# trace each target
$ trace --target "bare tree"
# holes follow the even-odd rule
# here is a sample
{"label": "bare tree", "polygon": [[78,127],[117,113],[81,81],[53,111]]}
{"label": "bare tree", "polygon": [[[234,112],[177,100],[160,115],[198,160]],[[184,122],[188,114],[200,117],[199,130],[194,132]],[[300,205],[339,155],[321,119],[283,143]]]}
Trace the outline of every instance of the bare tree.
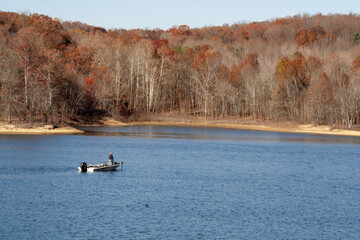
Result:
{"label": "bare tree", "polygon": [[19,94],[19,83],[20,85],[19,76],[19,71],[20,67],[19,64],[18,59],[15,52],[8,48],[4,44],[0,44],[0,83],[1,89],[0,102],[2,105],[1,107],[5,110],[7,117],[8,124],[12,122],[13,114],[13,110],[17,111],[20,109],[17,109],[18,103],[16,99]]}
{"label": "bare tree", "polygon": [[205,121],[207,121],[207,117],[209,113],[209,104],[212,96],[213,90],[214,85],[217,79],[219,69],[221,65],[221,56],[220,54],[209,49],[207,49],[204,51],[199,53],[196,58],[194,66],[195,66],[193,73],[193,77],[198,87],[197,92],[203,100],[204,108],[204,115]]}

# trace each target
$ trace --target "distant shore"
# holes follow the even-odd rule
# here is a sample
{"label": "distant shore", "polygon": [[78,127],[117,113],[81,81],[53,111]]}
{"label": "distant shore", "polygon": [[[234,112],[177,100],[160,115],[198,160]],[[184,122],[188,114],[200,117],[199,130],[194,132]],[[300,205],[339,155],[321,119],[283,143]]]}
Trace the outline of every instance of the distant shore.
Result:
{"label": "distant shore", "polygon": [[333,128],[327,125],[321,125],[315,126],[310,124],[306,125],[279,124],[273,125],[262,125],[243,123],[229,123],[219,122],[213,121],[208,123],[199,121],[200,122],[181,122],[170,120],[172,121],[141,121],[131,122],[127,124],[122,122],[118,122],[112,119],[104,119],[103,124],[109,126],[119,126],[117,127],[126,126],[168,126],[191,127],[200,127],[232,129],[244,130],[259,131],[264,131],[281,132],[292,133],[313,134],[332,135],[351,136],[360,137],[360,131],[358,130],[341,129]]}
{"label": "distant shore", "polygon": [[328,126],[299,125],[283,127],[278,127],[262,125],[237,124],[213,123],[196,123],[174,122],[136,122],[128,124],[131,126],[141,125],[162,126],[170,126],[193,127],[203,127],[216,128],[233,129],[244,130],[261,131],[282,132],[291,133],[314,134],[330,135],[353,136],[360,137],[360,131],[355,130],[351,130],[333,129]]}
{"label": "distant shore", "polygon": [[[262,125],[243,123],[227,123],[214,121],[207,123],[202,121],[194,122],[184,122],[169,120],[171,121],[138,121],[126,123],[109,118],[105,118],[97,123],[91,124],[83,124],[80,126],[89,126],[96,127],[100,126],[109,127],[147,126],[168,126],[191,127],[199,127],[233,129],[245,130],[262,131],[283,132],[292,133],[313,134],[332,135],[351,136],[360,137],[360,131],[358,130],[341,129],[331,128],[330,126],[322,125],[317,126],[311,125],[294,125],[288,124],[266,125]],[[54,127],[51,125],[46,125],[38,127],[25,127],[8,124],[0,124],[0,134],[16,134],[21,135],[25,134],[32,135],[45,135],[68,134],[80,134],[85,132],[83,131],[71,126],[61,127]]]}

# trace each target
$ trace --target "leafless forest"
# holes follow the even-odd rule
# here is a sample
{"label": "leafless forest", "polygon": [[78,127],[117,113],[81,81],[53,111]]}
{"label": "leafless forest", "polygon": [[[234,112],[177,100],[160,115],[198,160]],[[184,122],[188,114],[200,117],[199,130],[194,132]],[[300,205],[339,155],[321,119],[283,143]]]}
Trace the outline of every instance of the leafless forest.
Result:
{"label": "leafless forest", "polygon": [[289,121],[294,123],[325,124],[348,127],[359,124],[360,108],[360,15],[304,15],[259,22],[207,27],[192,29],[185,25],[174,27],[168,30],[152,29],[140,29],[132,30],[116,29],[108,30],[78,22],[63,22],[43,15],[0,12],[0,116],[8,121],[61,124],[69,119],[73,121],[94,116],[108,116],[124,120],[133,118],[138,114],[170,113],[184,117],[195,116],[206,119],[226,119],[230,118],[249,119],[256,121]]}

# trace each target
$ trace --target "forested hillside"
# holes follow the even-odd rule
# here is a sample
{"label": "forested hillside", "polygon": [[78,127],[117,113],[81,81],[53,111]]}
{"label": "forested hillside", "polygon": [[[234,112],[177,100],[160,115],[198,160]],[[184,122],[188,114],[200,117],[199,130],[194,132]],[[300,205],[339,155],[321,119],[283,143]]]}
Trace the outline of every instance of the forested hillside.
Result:
{"label": "forested hillside", "polygon": [[360,16],[356,15],[303,15],[269,21],[207,27],[192,29],[185,25],[165,30],[155,29],[117,30],[107,30],[77,22],[62,22],[43,15],[33,14],[27,15],[0,11],[0,102],[1,116],[9,121],[48,122],[59,124],[68,119],[74,120],[96,115],[102,115],[125,119],[134,114],[167,112],[184,116],[199,116],[205,119],[244,118],[260,121],[290,121],[296,123],[327,124],[350,127],[360,121]]}

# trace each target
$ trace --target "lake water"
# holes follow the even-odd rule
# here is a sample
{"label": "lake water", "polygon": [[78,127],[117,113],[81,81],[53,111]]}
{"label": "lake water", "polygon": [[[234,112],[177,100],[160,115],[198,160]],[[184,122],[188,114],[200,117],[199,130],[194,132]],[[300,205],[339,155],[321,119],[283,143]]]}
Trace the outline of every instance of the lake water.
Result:
{"label": "lake water", "polygon": [[[360,239],[360,138],[217,129],[168,127],[152,127],[142,126],[121,128],[87,128],[88,132],[82,135],[44,136],[0,135],[0,239]],[[124,167],[114,172],[78,173],[77,168],[80,162],[99,163],[106,162],[109,152],[113,152],[116,161],[124,161]]]}

